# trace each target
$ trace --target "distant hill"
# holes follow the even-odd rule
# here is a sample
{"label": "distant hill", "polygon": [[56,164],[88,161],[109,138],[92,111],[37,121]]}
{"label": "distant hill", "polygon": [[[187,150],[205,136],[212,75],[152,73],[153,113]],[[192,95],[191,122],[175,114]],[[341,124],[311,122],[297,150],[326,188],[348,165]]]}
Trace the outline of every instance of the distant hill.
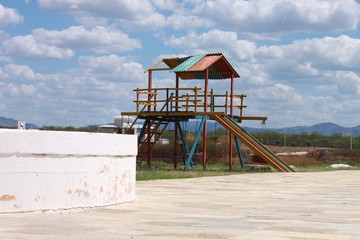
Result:
{"label": "distant hill", "polygon": [[291,134],[299,134],[303,133],[310,134],[314,132],[323,135],[327,135],[338,134],[345,135],[360,136],[360,125],[353,127],[347,128],[333,123],[327,122],[323,123],[321,123],[310,126],[300,126],[292,127],[277,129],[269,129],[269,131],[276,132]]}
{"label": "distant hill", "polygon": [[[338,134],[345,135],[360,136],[360,125],[351,128],[343,127],[339,125],[332,123],[328,122],[324,122],[310,126],[299,126],[283,128],[268,128],[264,129],[260,128],[253,128],[242,125],[246,130],[252,133],[264,131],[265,130],[271,132],[283,133],[292,134],[300,134],[304,133],[306,134],[317,133],[323,135],[327,135]],[[188,131],[195,132],[198,128],[201,121],[192,120],[182,124],[182,128],[184,131]],[[0,117],[0,126],[4,127],[8,127],[17,128],[18,120],[12,119],[10,118]],[[208,121],[207,128],[209,132],[215,131],[217,129],[223,129],[223,127],[218,123],[214,121]],[[36,129],[40,128],[36,125],[31,123],[26,123],[26,129]],[[173,126],[170,126],[170,129],[173,129]]]}
{"label": "distant hill", "polygon": [[[343,127],[339,125],[332,123],[328,122],[324,122],[310,126],[299,126],[283,128],[268,128],[264,129],[260,128],[253,128],[242,125],[246,130],[252,133],[264,131],[283,133],[292,134],[300,134],[304,133],[306,134],[317,133],[323,135],[327,135],[338,134],[345,135],[360,136],[360,125],[351,128]],[[221,129],[223,128],[220,124],[213,121],[209,121],[207,126],[208,131],[214,131],[216,127],[216,129]],[[187,131],[195,131],[198,127],[198,123],[195,121],[189,121],[186,125]]]}
{"label": "distant hill", "polygon": [[[2,127],[17,128],[18,124],[18,120],[12,119],[10,118],[0,117],[0,126]],[[37,129],[40,128],[36,125],[31,123],[26,123],[26,129]]]}

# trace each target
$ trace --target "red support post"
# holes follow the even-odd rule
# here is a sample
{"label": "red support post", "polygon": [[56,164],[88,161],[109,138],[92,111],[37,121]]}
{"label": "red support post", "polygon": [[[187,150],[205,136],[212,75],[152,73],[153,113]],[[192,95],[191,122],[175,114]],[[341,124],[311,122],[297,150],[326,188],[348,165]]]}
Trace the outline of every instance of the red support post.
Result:
{"label": "red support post", "polygon": [[[177,169],[178,160],[177,156],[178,146],[178,124],[180,124],[176,121],[175,120],[174,129],[174,169]],[[176,113],[178,110],[178,99],[179,91],[178,93],[179,83],[179,77],[177,73],[176,74],[176,82],[175,99],[175,107]]]}
{"label": "red support post", "polygon": [[[231,83],[230,100],[230,117],[233,118],[233,107],[234,89],[234,74],[232,74],[231,79]],[[232,137],[233,137],[231,132],[230,131],[229,138],[229,168],[230,172],[232,170],[233,156],[233,150]]]}
{"label": "red support post", "polygon": [[203,167],[204,171],[206,169],[207,155],[207,121],[207,116],[206,116],[208,101],[208,83],[209,73],[209,69],[206,69],[205,72],[205,80],[204,104],[204,111],[205,115],[204,116],[205,118],[203,132]]}
{"label": "red support post", "polygon": [[[151,137],[150,139],[151,131],[151,125],[150,120],[147,125],[147,138],[146,136],[147,142],[147,166],[150,167],[151,163]],[[151,93],[150,93],[152,89],[152,70],[149,70],[148,73],[148,112],[152,111],[151,110]]]}

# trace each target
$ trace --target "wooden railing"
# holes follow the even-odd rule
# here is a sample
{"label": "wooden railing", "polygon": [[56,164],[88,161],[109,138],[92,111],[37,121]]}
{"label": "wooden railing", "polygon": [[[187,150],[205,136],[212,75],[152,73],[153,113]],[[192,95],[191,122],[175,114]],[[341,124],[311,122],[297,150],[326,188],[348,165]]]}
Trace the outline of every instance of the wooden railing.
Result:
{"label": "wooden railing", "polygon": [[[231,105],[231,95],[227,92],[224,94],[215,94],[212,89],[206,94],[203,89],[195,87],[196,88],[154,88],[149,91],[148,89],[134,89],[136,96],[136,100],[133,101],[136,103],[136,113],[147,112],[164,112],[168,113],[181,112],[191,112],[195,114],[207,112],[223,112],[230,115],[232,106],[234,116],[235,115],[242,116],[242,109],[247,107],[243,105],[243,100],[247,95],[233,95],[233,105]],[[205,101],[205,94],[207,97],[207,101]],[[207,102],[207,105],[205,109],[205,102]]]}

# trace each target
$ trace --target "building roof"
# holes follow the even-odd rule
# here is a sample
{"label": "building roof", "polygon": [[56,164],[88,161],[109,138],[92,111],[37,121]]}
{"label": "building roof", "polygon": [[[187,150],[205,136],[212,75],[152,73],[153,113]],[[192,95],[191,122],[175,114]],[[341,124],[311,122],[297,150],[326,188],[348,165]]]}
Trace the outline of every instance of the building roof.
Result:
{"label": "building roof", "polygon": [[102,125],[98,127],[100,128],[118,128],[118,126],[107,124],[109,125]]}
{"label": "building roof", "polygon": [[[196,79],[205,79],[205,70],[208,69],[209,71],[208,79],[225,79],[233,77],[236,78],[240,77],[240,76],[227,60],[222,53],[215,53],[211,54],[204,54],[192,56],[177,58],[165,58],[160,61],[156,64],[149,68],[148,70],[170,70],[178,74],[180,78],[185,80]],[[169,68],[156,69],[155,67],[162,62],[166,64]]]}

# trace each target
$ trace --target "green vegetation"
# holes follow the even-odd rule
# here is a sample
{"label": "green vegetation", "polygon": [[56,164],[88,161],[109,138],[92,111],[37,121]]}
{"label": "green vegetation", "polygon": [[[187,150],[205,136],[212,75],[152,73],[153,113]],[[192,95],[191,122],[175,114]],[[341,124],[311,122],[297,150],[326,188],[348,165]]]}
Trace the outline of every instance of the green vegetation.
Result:
{"label": "green vegetation", "polygon": [[41,130],[56,131],[68,131],[85,132],[98,132],[98,126],[96,125],[89,125],[85,127],[76,128],[78,127],[68,126],[64,127],[56,126],[43,126],[40,128]]}
{"label": "green vegetation", "polygon": [[[344,136],[340,133],[336,133],[329,136],[319,134],[315,132],[311,133],[291,134],[286,134],[286,138],[283,133],[267,132],[265,133],[260,132],[252,134],[265,145],[276,146],[285,146],[283,145],[294,147],[315,147],[338,148],[346,149],[346,148],[350,149],[350,136]],[[218,129],[213,132],[209,132],[207,140],[210,145],[211,146],[207,148],[216,150],[215,152],[222,150],[221,143],[226,142],[227,138],[228,132],[223,129]],[[71,126],[62,127],[56,126],[42,126],[40,129],[42,130],[61,131],[69,131],[92,132],[98,132],[98,125],[90,125],[88,126],[79,128]],[[360,149],[360,136],[356,136],[351,139],[353,149]],[[170,146],[173,136],[173,131],[165,131],[161,137],[170,139]],[[194,137],[194,133],[188,131],[187,138],[190,138],[190,145],[192,140]]]}
{"label": "green vegetation", "polygon": [[202,166],[199,165],[194,167],[193,169],[186,172],[183,169],[183,165],[179,165],[178,169],[174,169],[173,165],[174,164],[160,161],[153,161],[150,168],[147,167],[145,162],[137,165],[137,173],[136,180],[141,181],[161,179],[179,179],[188,178],[203,177],[218,176],[231,175],[238,174],[244,172],[244,170],[240,170],[240,166],[234,166],[233,171],[229,171],[227,165],[219,163],[213,164],[209,164],[206,170],[203,170]]}
{"label": "green vegetation", "polygon": [[[177,169],[173,169],[173,164],[170,163],[154,161],[149,169],[146,165],[146,163],[137,164],[137,168],[136,181],[144,181],[162,179],[177,179],[192,178],[201,177],[222,176],[244,174],[268,172],[275,171],[269,167],[259,168],[255,168],[247,166],[245,169],[242,169],[238,166],[233,166],[233,170],[229,172],[227,164],[208,164],[206,170],[203,170],[202,166],[197,166],[193,169],[186,172],[183,171],[183,166],[181,166]],[[303,163],[297,164],[296,169],[297,172],[315,172],[326,171],[349,170],[360,170],[360,163],[345,161],[336,161],[312,162],[308,160],[304,159]],[[337,164],[339,163],[348,164],[352,166],[351,168],[330,168],[329,166],[332,164]]]}
{"label": "green vegetation", "polygon": [[[336,133],[329,136],[319,134],[315,132],[309,134],[305,133],[297,134],[286,134],[286,138],[284,134],[280,133],[270,132],[264,133],[266,134],[260,133],[255,133],[253,134],[257,139],[262,140],[263,144],[270,145],[283,146],[285,145],[295,147],[295,146],[300,147],[315,147],[338,148],[350,148],[350,136],[345,136],[339,133]],[[352,149],[360,149],[360,137],[352,137],[351,142],[352,140]]]}
{"label": "green vegetation", "polygon": [[0,128],[11,129],[17,129],[17,127],[10,127],[4,126],[0,126]]}

